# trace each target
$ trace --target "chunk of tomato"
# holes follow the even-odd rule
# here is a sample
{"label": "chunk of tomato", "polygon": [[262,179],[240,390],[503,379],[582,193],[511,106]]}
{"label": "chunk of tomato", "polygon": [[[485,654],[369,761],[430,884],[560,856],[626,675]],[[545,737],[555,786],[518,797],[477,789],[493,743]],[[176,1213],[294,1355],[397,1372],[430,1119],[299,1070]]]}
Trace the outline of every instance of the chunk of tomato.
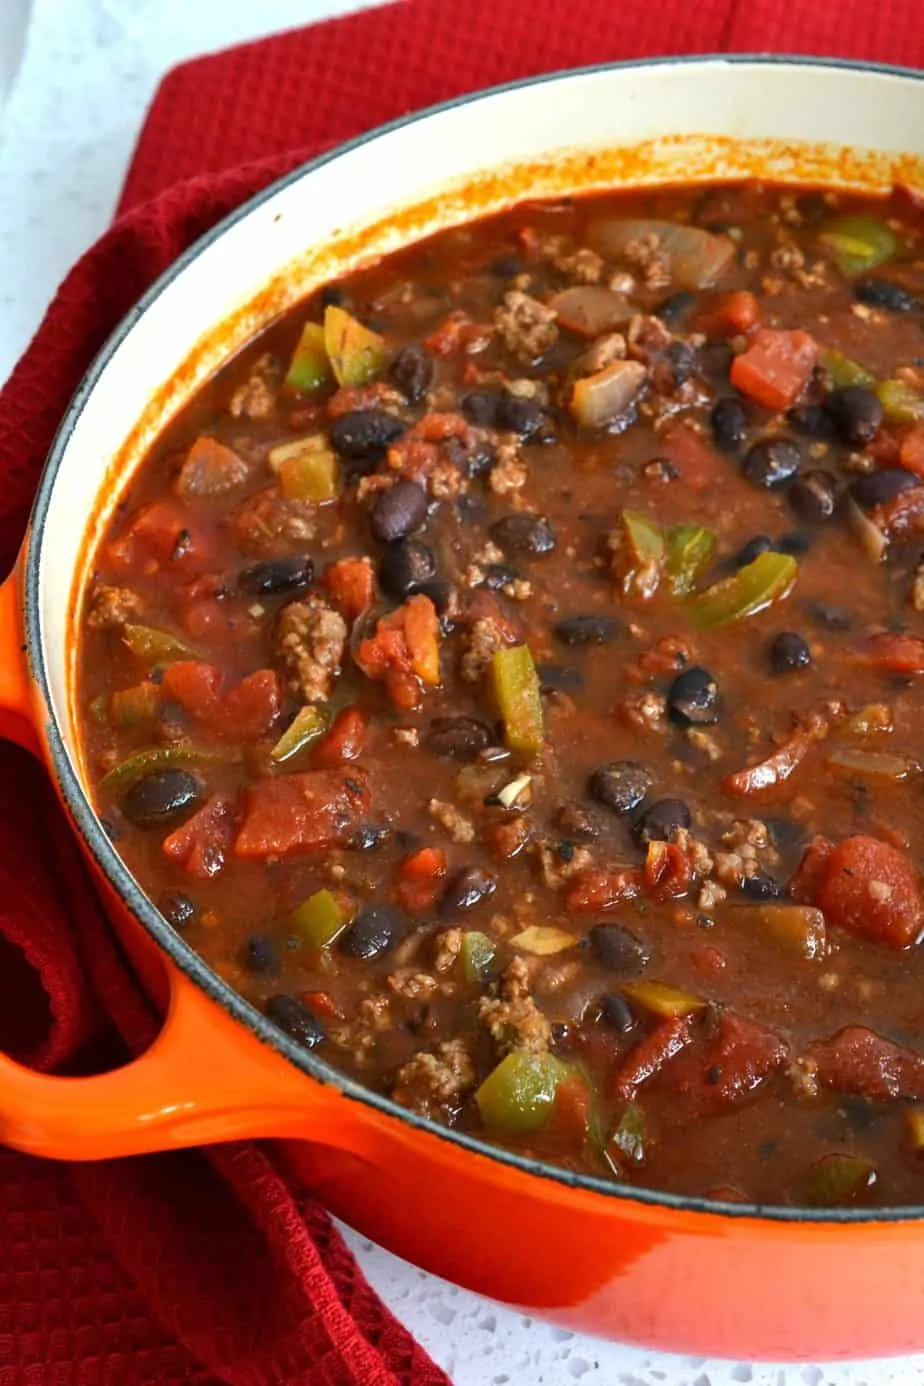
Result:
{"label": "chunk of tomato", "polygon": [[890,844],[869,836],[857,835],[846,838],[834,847],[821,869],[815,892],[815,902],[824,913],[828,921],[862,937],[896,948],[908,948],[924,929],[924,903],[919,872],[906,854]]}
{"label": "chunk of tomato", "polygon": [[234,844],[234,852],[240,857],[257,860],[288,856],[347,844],[369,809],[371,798],[366,781],[359,771],[342,772],[326,770],[314,770],[255,782],[249,789],[242,823]]}
{"label": "chunk of tomato", "polygon": [[808,382],[818,358],[818,345],[809,334],[798,330],[760,329],[755,334],[746,351],[735,358],[730,373],[731,382],[737,389],[768,409],[779,410],[787,409],[797,401]]}

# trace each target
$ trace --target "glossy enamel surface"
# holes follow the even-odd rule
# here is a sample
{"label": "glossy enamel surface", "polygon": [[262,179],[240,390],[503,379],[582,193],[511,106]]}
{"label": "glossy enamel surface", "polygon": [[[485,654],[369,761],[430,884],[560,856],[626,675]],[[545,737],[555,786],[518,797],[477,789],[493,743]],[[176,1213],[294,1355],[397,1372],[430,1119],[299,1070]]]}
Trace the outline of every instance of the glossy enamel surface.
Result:
{"label": "glossy enamel surface", "polygon": [[[139,460],[154,430],[179,407],[223,355],[319,281],[409,236],[499,207],[518,196],[600,186],[630,177],[656,182],[753,174],[881,187],[896,177],[923,187],[922,86],[913,74],[781,62],[710,60],[608,68],[536,82],[451,106],[321,161],[271,189],[196,247],[150,292],[92,369],[62,426],[37,502],[31,546],[0,610],[5,670],[0,682],[6,733],[28,742],[30,713],[68,812],[104,884],[112,919],[168,1016],[161,1038],[138,1064],[98,1080],[43,1079],[0,1061],[0,1134],[7,1143],[35,1153],[90,1158],[252,1135],[286,1137],[288,1157],[329,1206],[373,1238],[446,1277],[584,1329],[666,1348],[762,1357],[847,1356],[924,1348],[924,1236],[916,1209],[865,1219],[715,1205],[604,1188],[430,1128],[338,1077],[276,1033],[195,958],[143,898],[102,833],[82,792],[70,707],[70,612],[83,577],[84,534],[104,519],[113,479]],[[32,680],[17,671],[24,624]]]}

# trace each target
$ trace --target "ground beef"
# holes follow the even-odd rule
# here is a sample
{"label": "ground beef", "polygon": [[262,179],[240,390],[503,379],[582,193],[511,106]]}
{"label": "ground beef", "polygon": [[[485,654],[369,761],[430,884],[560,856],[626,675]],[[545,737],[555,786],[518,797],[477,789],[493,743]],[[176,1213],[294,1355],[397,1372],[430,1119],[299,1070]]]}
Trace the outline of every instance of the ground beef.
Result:
{"label": "ground beef", "polygon": [[267,354],[260,357],[247,381],[234,392],[229,404],[229,412],[236,417],[244,416],[256,420],[265,419],[271,416],[275,408],[275,396],[281,373],[279,363],[273,356]]}
{"label": "ground beef", "polygon": [[629,726],[645,732],[663,732],[667,727],[667,698],[663,695],[650,690],[627,697],[617,704],[616,710],[624,722]]}
{"label": "ground beef", "polygon": [[359,1004],[354,1018],[346,1023],[328,1028],[328,1040],[337,1047],[349,1050],[352,1061],[358,1067],[367,1067],[372,1062],[378,1043],[378,1036],[393,1027],[389,997],[383,994],[365,997]]}
{"label": "ground beef", "polygon": [[558,337],[558,330],[554,311],[524,292],[513,290],[505,295],[504,302],[495,312],[495,322],[499,333],[507,348],[522,361],[529,362],[538,358],[554,344]]}
{"label": "ground beef", "polygon": [[625,336],[618,332],[611,332],[598,337],[580,358],[579,366],[582,372],[588,374],[595,374],[605,369],[616,361],[626,359],[627,347]]}
{"label": "ground beef", "polygon": [[434,942],[434,960],[433,965],[436,972],[442,974],[450,971],[453,967],[460,954],[462,945],[462,930],[456,926],[438,933]]}
{"label": "ground beef", "polygon": [[658,235],[654,232],[630,241],[625,246],[623,252],[625,260],[639,272],[647,290],[656,291],[667,288],[671,281],[670,255],[664,248]]}
{"label": "ground beef", "polygon": [[423,1000],[432,996],[438,984],[435,978],[430,974],[417,971],[411,967],[398,970],[387,978],[387,985],[394,994],[408,1000]]}
{"label": "ground beef", "polygon": [[599,283],[603,275],[604,261],[598,253],[586,246],[571,253],[557,256],[553,261],[554,267],[571,281],[582,284],[594,285]]}
{"label": "ground beef", "polygon": [[455,1038],[438,1045],[434,1053],[422,1052],[416,1054],[398,1070],[391,1096],[395,1102],[421,1115],[445,1120],[457,1110],[466,1095],[475,1086],[476,1074],[472,1060],[462,1040]]}
{"label": "ground beef", "polygon": [[574,875],[592,864],[593,858],[588,848],[583,846],[574,847],[564,857],[555,845],[539,844],[536,849],[540,876],[547,887],[557,890]]}
{"label": "ground beef", "polygon": [[140,615],[143,610],[142,599],[130,589],[114,587],[99,583],[94,586],[89,595],[87,617],[87,624],[98,629],[118,629]]}
{"label": "ground beef", "polygon": [[478,683],[490,664],[494,653],[511,643],[509,628],[499,615],[487,611],[473,621],[465,636],[465,649],[460,662],[460,675],[465,682]]}
{"label": "ground beef", "polygon": [[488,478],[489,487],[496,495],[505,495],[519,491],[525,486],[528,478],[527,466],[521,455],[519,445],[515,438],[502,438],[495,450],[495,461]]}
{"label": "ground beef", "polygon": [[454,842],[464,844],[474,841],[475,835],[475,830],[471,820],[467,818],[451,803],[440,801],[434,798],[429,801],[428,808],[431,817],[439,823],[446,831]]}
{"label": "ground beef", "polygon": [[291,603],[282,610],[278,620],[276,637],[278,655],[287,672],[290,690],[308,703],[324,702],[329,698],[333,682],[340,671],[348,635],[347,623],[341,615],[315,593],[302,600]]}
{"label": "ground beef", "polygon": [[231,533],[231,542],[248,554],[264,557],[281,555],[309,542],[315,535],[315,521],[313,509],[306,501],[284,499],[275,486],[248,497],[230,516],[228,522]]}
{"label": "ground beef", "polygon": [[515,958],[505,971],[500,986],[500,995],[493,997],[483,996],[479,1003],[479,1019],[490,1035],[499,1058],[515,1048],[535,1053],[547,1052],[551,1039],[551,1024],[536,1003],[529,991],[529,965],[521,958]]}

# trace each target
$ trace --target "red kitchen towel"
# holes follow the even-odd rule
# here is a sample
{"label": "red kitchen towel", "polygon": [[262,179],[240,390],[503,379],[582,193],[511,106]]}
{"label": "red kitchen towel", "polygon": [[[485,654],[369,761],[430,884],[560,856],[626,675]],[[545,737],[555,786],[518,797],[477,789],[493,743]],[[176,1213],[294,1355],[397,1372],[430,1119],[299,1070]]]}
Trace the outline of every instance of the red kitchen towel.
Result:
{"label": "red kitchen towel", "polygon": [[[480,86],[569,65],[668,52],[774,50],[838,54],[915,65],[924,59],[924,9],[905,0],[818,0],[810,7],[779,0],[622,1],[618,8],[589,0],[406,0],[391,6],[212,56],[179,68],[165,79],[145,125],[114,225],[68,276],[29,350],[0,397],[0,572],[12,565],[40,469],[62,411],[97,348],[150,282],[180,251],[241,200],[311,154],[405,111]],[[373,1294],[323,1210],[284,1182],[269,1151],[254,1144],[85,1166],[45,1163],[0,1150],[0,1386],[165,1386],[169,1383],[230,1383],[234,1386],[429,1386],[447,1379]],[[156,1023],[105,923],[73,842],[41,773],[22,751],[0,746],[0,1045],[42,1069],[83,1072],[113,1064],[151,1039]]]}

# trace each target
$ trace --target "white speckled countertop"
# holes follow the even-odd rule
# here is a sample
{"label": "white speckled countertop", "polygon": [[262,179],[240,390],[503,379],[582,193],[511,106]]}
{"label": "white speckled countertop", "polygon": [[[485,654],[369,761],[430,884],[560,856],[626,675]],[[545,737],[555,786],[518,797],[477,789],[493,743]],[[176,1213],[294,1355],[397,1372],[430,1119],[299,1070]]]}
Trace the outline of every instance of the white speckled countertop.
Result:
{"label": "white speckled countertop", "polygon": [[[0,381],[4,380],[26,345],[64,272],[108,224],[148,101],[166,68],[192,55],[353,8],[349,0],[147,0],[30,0],[21,0],[0,0]],[[674,1357],[627,1348],[568,1333],[482,1299],[421,1272],[346,1229],[346,1234],[372,1284],[459,1386],[656,1386],[735,1386],[924,1386],[924,1357],[829,1368],[811,1364],[785,1368]]]}

